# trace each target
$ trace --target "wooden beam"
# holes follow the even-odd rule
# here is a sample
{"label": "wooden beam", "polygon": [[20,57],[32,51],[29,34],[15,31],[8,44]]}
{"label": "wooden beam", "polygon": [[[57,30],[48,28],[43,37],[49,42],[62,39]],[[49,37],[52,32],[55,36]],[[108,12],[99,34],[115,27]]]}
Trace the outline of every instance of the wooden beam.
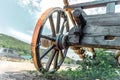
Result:
{"label": "wooden beam", "polygon": [[119,45],[120,41],[120,37],[116,37],[116,39],[114,40],[106,40],[105,41],[104,36],[99,36],[95,37],[83,37],[83,38],[80,44],[79,44],[75,46],[79,46],[80,48],[80,46],[89,47],[96,47],[103,48],[107,48],[120,49],[120,43]]}
{"label": "wooden beam", "polygon": [[[71,21],[74,26],[76,25],[74,20],[70,9],[63,9],[66,10]],[[69,4],[68,0],[63,0],[65,6],[68,6]]]}
{"label": "wooden beam", "polygon": [[99,0],[101,1],[96,1],[84,3],[80,3],[66,6],[63,7],[66,8],[72,8],[70,9],[82,7],[83,9],[90,8],[100,7],[105,6],[109,3],[115,2],[115,4],[120,4],[120,0]]}
{"label": "wooden beam", "polygon": [[120,19],[120,13],[114,13],[110,14],[106,14],[98,15],[86,16],[85,18],[87,22],[86,24],[87,24],[84,28],[84,34],[87,36],[97,36],[106,35],[110,35],[119,36],[120,38],[120,21],[119,23]]}
{"label": "wooden beam", "polygon": [[74,46],[85,47],[94,47],[105,48],[109,48],[120,49],[120,43],[119,45],[120,41],[120,21],[119,23],[120,19],[120,13],[114,13],[110,14],[106,14],[98,15],[86,16],[85,19],[87,20],[87,24],[84,29],[83,31],[84,35],[82,39],[80,44]]}
{"label": "wooden beam", "polygon": [[85,26],[83,33],[84,33],[84,36],[92,37],[99,36],[105,36],[110,35],[116,37],[120,37],[120,25],[118,26],[113,26],[115,25],[111,26],[104,26],[92,25],[89,25]]}
{"label": "wooden beam", "polygon": [[85,20],[87,21],[87,24],[89,24],[101,26],[120,26],[120,13],[113,13],[111,14],[107,14],[93,15],[85,16]]}

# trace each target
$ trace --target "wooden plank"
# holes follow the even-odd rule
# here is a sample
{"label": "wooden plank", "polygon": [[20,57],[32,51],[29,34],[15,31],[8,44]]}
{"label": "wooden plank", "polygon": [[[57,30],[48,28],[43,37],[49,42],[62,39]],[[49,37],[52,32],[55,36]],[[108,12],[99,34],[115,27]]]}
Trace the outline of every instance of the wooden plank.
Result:
{"label": "wooden plank", "polygon": [[109,13],[114,13],[115,11],[115,2],[111,2],[113,3],[108,3],[107,5],[106,12]]}
{"label": "wooden plank", "polygon": [[108,35],[117,36],[118,37],[119,36],[120,38],[120,26],[100,26],[94,25],[90,25],[85,27],[83,32],[84,34],[84,36],[90,36],[88,37],[99,36],[103,36]]}
{"label": "wooden plank", "polygon": [[[111,48],[120,49],[120,43],[119,45],[120,41],[120,21],[119,23],[120,19],[120,13],[115,13],[113,14],[108,14],[98,15],[86,16],[85,19],[87,20],[87,24],[84,29],[83,34],[84,32],[84,35],[82,39],[80,44],[74,46],[90,47],[94,47],[105,48]],[[106,39],[106,35],[107,37],[109,35],[111,35],[115,38],[111,39]]]}
{"label": "wooden plank", "polygon": [[106,6],[107,4],[108,3],[115,2],[115,4],[120,4],[120,0],[99,0],[101,1],[96,1],[84,3],[80,3],[66,6],[64,6],[64,10],[66,8],[77,8],[82,7],[83,9],[92,8]]}
{"label": "wooden plank", "polygon": [[100,14],[94,15],[90,15],[84,16],[88,18],[94,17],[93,18],[97,17],[98,18],[103,17],[101,18],[105,17],[109,17],[116,16],[120,16],[120,13],[113,13],[109,14]]}
{"label": "wooden plank", "polygon": [[87,21],[87,24],[97,25],[100,26],[98,25],[103,26],[119,26],[120,24],[120,13],[116,13],[112,14],[105,14],[97,15],[85,16],[85,20]]}
{"label": "wooden plank", "polygon": [[104,36],[90,37],[86,37],[84,36],[81,42],[78,46],[82,46],[95,47],[108,48],[119,48],[120,50],[120,43],[119,45],[120,41],[120,37],[117,37],[113,40],[106,40],[105,41]]}
{"label": "wooden plank", "polygon": [[112,14],[108,14],[98,15],[86,16],[85,18],[87,22],[87,24],[84,29],[84,32],[87,36],[89,33],[89,36],[94,35],[94,36],[97,35],[112,35],[112,34],[116,36],[119,36],[120,35],[119,31],[120,33],[120,21],[119,23],[120,19],[120,13],[116,13]]}

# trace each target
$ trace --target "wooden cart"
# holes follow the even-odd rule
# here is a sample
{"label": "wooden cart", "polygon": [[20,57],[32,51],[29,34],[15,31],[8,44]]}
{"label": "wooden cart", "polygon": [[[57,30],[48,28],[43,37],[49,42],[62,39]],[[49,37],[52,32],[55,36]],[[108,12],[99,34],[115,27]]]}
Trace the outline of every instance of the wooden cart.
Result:
{"label": "wooden cart", "polygon": [[[89,2],[85,3],[81,3],[70,5],[69,6],[68,0],[63,0],[65,7],[62,9],[58,7],[50,8],[43,13],[39,19],[35,27],[31,45],[32,52],[32,56],[34,64],[37,70],[43,73],[48,72],[54,72],[58,70],[64,61],[65,58],[69,47],[72,49],[82,58],[84,57],[84,51],[83,47],[87,47],[93,54],[95,58],[94,48],[105,48],[120,49],[120,13],[115,13],[115,5],[119,5],[120,1],[118,0],[104,0]],[[87,15],[84,11],[84,9],[94,8],[98,8],[99,7],[105,7],[106,9],[106,13],[104,14]],[[72,27],[70,23],[74,24],[73,25]]]}

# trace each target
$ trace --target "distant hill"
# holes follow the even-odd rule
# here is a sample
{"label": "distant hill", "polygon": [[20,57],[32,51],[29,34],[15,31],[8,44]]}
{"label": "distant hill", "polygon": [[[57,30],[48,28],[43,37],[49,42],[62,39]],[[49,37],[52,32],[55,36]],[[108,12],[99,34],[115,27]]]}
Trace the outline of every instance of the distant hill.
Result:
{"label": "distant hill", "polygon": [[30,55],[31,54],[30,45],[31,44],[26,43],[14,38],[4,34],[0,34],[0,47],[5,48],[7,48],[12,49],[16,51],[21,55]]}
{"label": "distant hill", "polygon": [[[30,46],[31,48],[30,44],[26,43],[14,38],[4,34],[0,34],[0,48],[7,48],[17,51],[17,54],[18,52],[21,56],[28,57],[29,57],[30,54],[31,56],[31,50]],[[70,63],[69,64],[74,62],[75,61],[67,57],[64,62],[66,63]],[[28,55],[29,56],[24,56],[24,55]],[[26,59],[27,59],[27,58],[26,57]]]}

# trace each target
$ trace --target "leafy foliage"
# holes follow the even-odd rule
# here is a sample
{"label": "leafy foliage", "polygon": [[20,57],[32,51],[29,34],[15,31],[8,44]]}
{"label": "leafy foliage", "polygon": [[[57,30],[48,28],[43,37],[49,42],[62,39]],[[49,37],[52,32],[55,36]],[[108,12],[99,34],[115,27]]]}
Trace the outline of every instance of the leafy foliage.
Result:
{"label": "leafy foliage", "polygon": [[120,80],[120,70],[117,64],[115,59],[114,59],[113,55],[110,55],[112,54],[106,52],[105,50],[101,49],[97,49],[96,52],[97,58],[94,60],[90,60],[92,59],[87,58],[82,62],[80,62],[80,66],[74,70],[73,71],[70,67],[67,71],[60,71],[59,74],[63,76],[67,76],[68,78],[68,80]]}
{"label": "leafy foliage", "polygon": [[64,61],[64,63],[68,64],[72,64],[76,62],[72,59],[68,57],[66,57]]}
{"label": "leafy foliage", "polygon": [[9,36],[2,34],[0,34],[0,47],[12,49],[18,52],[19,54],[24,55],[30,55],[31,53],[30,49],[30,45],[26,43],[21,41]]}

